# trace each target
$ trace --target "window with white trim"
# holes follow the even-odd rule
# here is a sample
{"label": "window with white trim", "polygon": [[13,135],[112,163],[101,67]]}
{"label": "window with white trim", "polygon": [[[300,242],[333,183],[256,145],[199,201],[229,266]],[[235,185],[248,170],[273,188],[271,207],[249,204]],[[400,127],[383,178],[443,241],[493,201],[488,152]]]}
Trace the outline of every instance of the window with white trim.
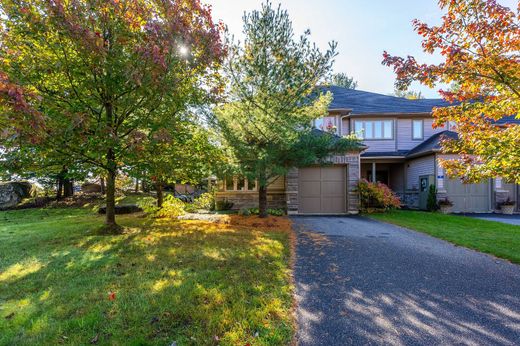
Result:
{"label": "window with white trim", "polygon": [[375,139],[393,139],[393,120],[355,120],[354,125],[356,135],[361,138],[366,140]]}
{"label": "window with white trim", "polygon": [[424,123],[422,119],[417,120],[417,119],[413,120],[412,121],[412,139],[417,140],[422,140],[424,137]]}
{"label": "window with white trim", "polygon": [[226,177],[224,185],[225,187],[225,191],[256,191],[257,189],[257,183],[255,180],[251,181],[245,178],[241,177]]}

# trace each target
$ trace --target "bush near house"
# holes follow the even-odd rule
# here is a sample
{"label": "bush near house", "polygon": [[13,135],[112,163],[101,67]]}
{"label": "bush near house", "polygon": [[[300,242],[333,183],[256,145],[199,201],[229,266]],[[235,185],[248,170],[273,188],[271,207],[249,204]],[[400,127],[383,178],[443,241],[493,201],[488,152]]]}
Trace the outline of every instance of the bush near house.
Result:
{"label": "bush near house", "polygon": [[385,211],[400,208],[400,200],[388,186],[379,182],[375,183],[369,182],[363,178],[358,184],[357,189],[360,195],[361,211],[368,213],[380,211]]}

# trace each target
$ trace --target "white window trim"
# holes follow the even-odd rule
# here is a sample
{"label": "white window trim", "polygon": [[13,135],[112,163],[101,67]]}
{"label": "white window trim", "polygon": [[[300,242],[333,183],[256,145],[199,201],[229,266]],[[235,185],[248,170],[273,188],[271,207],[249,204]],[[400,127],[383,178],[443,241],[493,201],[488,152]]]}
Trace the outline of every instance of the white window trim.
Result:
{"label": "white window trim", "polygon": [[251,183],[255,184],[253,189],[248,189],[249,187],[249,180],[246,178],[244,178],[244,189],[239,191],[238,186],[238,179],[237,177],[233,177],[233,189],[228,189],[227,184],[227,179],[223,179],[224,185],[224,191],[229,192],[256,192],[258,188],[258,185],[256,180]]}
{"label": "white window trim", "polygon": [[[424,138],[424,120],[422,119],[412,119],[412,140],[423,140]],[[421,122],[421,136],[416,136],[415,131],[415,126],[414,126],[416,122]]]}
{"label": "white window trim", "polygon": [[[360,136],[364,140],[395,140],[394,131],[395,127],[395,123],[393,119],[385,119],[357,120],[357,118],[354,122],[354,132]],[[374,137],[375,131],[375,122],[381,122],[382,137]],[[366,133],[366,123],[372,123],[372,133],[371,137],[367,138]],[[389,122],[391,124],[390,133],[390,137],[385,137],[386,133],[385,130],[385,122]],[[355,124],[359,122],[362,123],[362,132],[360,135],[356,130],[357,126]]]}

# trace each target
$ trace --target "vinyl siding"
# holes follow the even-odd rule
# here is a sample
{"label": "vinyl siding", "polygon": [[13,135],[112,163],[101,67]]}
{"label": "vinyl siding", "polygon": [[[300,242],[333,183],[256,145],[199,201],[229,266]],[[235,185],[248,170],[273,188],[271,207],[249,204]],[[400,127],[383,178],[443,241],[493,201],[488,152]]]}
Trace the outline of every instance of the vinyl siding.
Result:
{"label": "vinyl siding", "polygon": [[350,122],[348,118],[344,118],[343,120],[342,118],[342,123],[341,134],[342,136],[349,135],[351,131],[350,130]]}
{"label": "vinyl siding", "polygon": [[364,143],[363,144],[369,147],[366,151],[367,152],[394,152],[395,150],[396,141],[394,140],[366,140],[362,142]]}
{"label": "vinyl siding", "polygon": [[422,140],[412,140],[412,129],[413,119],[398,119],[397,124],[397,132],[398,150],[410,150],[412,149],[433,135],[440,132],[444,131],[446,129],[444,127],[438,128],[433,129],[433,118],[422,118],[423,122],[423,134],[424,136]]}
{"label": "vinyl siding", "polygon": [[419,190],[419,177],[423,175],[435,175],[435,158],[434,154],[429,156],[423,157],[408,161],[406,164],[407,165],[406,172],[406,188],[409,190]]}

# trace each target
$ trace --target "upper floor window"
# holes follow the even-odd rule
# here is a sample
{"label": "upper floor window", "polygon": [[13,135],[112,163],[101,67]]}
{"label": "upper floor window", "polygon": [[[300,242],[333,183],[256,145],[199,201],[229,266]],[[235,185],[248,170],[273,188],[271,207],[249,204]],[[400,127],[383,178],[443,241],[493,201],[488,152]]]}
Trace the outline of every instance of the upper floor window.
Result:
{"label": "upper floor window", "polygon": [[412,123],[412,139],[417,140],[422,140],[424,137],[424,123],[422,119],[420,120],[413,120]]}
{"label": "upper floor window", "polygon": [[337,128],[336,121],[335,117],[326,117],[322,118],[319,118],[314,120],[314,127],[321,130],[329,132],[336,132]]}
{"label": "upper floor window", "polygon": [[393,120],[355,120],[355,133],[360,137],[364,139],[393,139]]}

